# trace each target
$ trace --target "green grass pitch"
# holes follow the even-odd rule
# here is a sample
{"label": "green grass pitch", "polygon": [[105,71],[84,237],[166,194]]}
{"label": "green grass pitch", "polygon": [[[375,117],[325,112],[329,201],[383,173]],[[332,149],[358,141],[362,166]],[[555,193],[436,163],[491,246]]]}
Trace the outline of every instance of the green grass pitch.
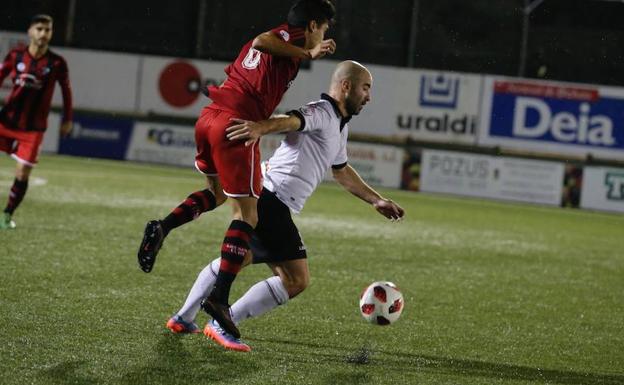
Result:
{"label": "green grass pitch", "polygon": [[[18,229],[0,233],[0,384],[437,384],[624,384],[624,217],[617,215],[382,190],[405,207],[407,218],[400,224],[387,222],[371,208],[331,183],[320,187],[296,221],[308,248],[312,284],[301,296],[265,316],[241,324],[242,334],[253,350],[250,354],[226,352],[202,335],[180,336],[169,333],[163,324],[180,307],[196,275],[216,255],[231,212],[226,205],[171,233],[151,274],[140,272],[135,257],[145,221],[165,215],[191,192],[203,187],[202,178],[194,170],[46,155],[34,172],[28,194],[15,216]],[[360,317],[357,304],[361,290],[374,280],[391,280],[401,288],[407,302],[401,320],[385,328],[368,324]],[[253,266],[243,271],[233,287],[232,298],[238,297],[252,284],[270,275],[266,266]],[[9,157],[0,158],[0,204],[4,205],[15,165]],[[201,313],[197,321],[202,327],[207,318]]]}

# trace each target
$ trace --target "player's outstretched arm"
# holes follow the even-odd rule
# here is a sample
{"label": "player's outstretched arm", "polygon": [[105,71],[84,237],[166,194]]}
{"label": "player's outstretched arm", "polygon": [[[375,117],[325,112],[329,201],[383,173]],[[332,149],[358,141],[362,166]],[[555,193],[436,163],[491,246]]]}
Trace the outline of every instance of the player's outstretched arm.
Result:
{"label": "player's outstretched arm", "polygon": [[301,127],[301,119],[295,115],[283,115],[270,118],[270,119],[257,122],[234,118],[230,120],[238,124],[235,124],[226,129],[226,135],[229,140],[246,140],[244,145],[248,146],[252,144],[262,136],[272,133],[294,131]]}
{"label": "player's outstretched arm", "polygon": [[272,32],[269,31],[261,34],[256,37],[252,44],[253,48],[261,52],[276,56],[296,57],[302,59],[307,59],[312,60],[320,58],[328,54],[334,54],[336,47],[335,41],[331,39],[324,40],[311,49],[305,49],[286,42]]}
{"label": "player's outstretched arm", "polygon": [[397,204],[391,200],[384,198],[376,191],[362,180],[358,173],[348,164],[339,169],[332,169],[334,178],[341,185],[348,191],[354,195],[368,203],[372,204],[379,213],[389,219],[394,220],[399,220],[403,218],[404,214],[404,210]]}

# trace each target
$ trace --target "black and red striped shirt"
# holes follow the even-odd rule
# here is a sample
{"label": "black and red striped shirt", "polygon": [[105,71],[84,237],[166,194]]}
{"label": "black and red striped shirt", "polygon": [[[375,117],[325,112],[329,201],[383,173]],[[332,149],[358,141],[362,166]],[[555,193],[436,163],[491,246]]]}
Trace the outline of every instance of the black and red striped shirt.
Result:
{"label": "black and red striped shirt", "polygon": [[12,81],[12,90],[0,112],[0,121],[10,129],[30,131],[45,131],[47,127],[47,120],[56,81],[62,89],[63,105],[63,122],[72,121],[72,97],[67,64],[62,57],[48,50],[44,55],[36,59],[30,54],[27,47],[12,49],[5,58],[0,67],[0,86],[8,75]]}

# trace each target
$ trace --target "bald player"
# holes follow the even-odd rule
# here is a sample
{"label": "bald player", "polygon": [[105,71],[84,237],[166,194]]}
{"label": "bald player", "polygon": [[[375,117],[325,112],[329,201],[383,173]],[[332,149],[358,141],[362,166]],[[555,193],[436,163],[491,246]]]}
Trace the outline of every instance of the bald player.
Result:
{"label": "bald player", "polygon": [[[250,241],[251,252],[245,255],[243,266],[253,263],[267,263],[274,275],[252,286],[230,309],[232,321],[237,325],[245,319],[262,315],[301,293],[308,286],[309,276],[306,250],[298,230],[291,217],[291,212],[299,213],[330,167],[336,181],[352,194],[370,204],[382,215],[391,220],[400,220],[405,212],[397,203],[385,198],[365,183],[354,169],[348,164],[347,151],[348,123],[352,116],[357,115],[370,100],[372,76],[364,66],[354,61],[344,61],[338,65],[332,77],[329,92],[321,95],[321,99],[291,111],[286,115],[256,122],[239,119],[233,119],[238,123],[227,129],[227,138],[232,141],[244,141],[246,146],[251,146],[263,135],[278,132],[287,132],[286,137],[269,161],[258,203],[258,223]],[[204,307],[202,300],[207,297],[216,281],[220,263],[219,257],[202,270],[192,288],[184,305],[167,325],[179,326],[170,330],[179,333],[200,332],[194,321],[200,307]],[[213,319],[205,326],[204,333],[225,348],[238,351],[251,351],[250,347],[226,331]]]}

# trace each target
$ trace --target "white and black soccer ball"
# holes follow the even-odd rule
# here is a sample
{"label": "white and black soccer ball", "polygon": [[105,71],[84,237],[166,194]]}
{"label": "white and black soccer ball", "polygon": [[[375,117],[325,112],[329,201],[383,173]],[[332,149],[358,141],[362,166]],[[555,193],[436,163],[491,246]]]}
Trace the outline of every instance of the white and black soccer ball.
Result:
{"label": "white and black soccer ball", "polygon": [[371,284],[364,290],[360,298],[360,311],[363,317],[368,321],[374,324],[381,325],[388,325],[395,322],[400,316],[404,307],[404,302],[403,295],[393,282],[379,281]]}

